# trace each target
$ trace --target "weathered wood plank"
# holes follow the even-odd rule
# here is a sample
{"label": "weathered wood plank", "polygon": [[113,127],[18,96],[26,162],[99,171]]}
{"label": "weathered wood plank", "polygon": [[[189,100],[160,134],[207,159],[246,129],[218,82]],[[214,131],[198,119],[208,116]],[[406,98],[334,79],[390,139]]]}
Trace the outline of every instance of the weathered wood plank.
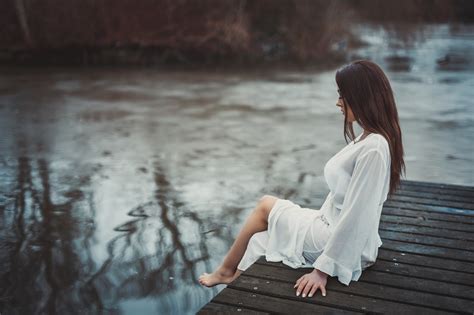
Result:
{"label": "weathered wood plank", "polygon": [[389,199],[384,202],[384,206],[396,208],[402,208],[416,210],[420,210],[433,211],[442,213],[461,214],[469,216],[474,216],[474,213],[472,209],[466,209],[447,207],[440,206],[434,205],[429,205],[417,203],[409,202],[405,202],[393,201]]}
{"label": "weathered wood plank", "polygon": [[221,304],[211,302],[207,304],[196,314],[200,315],[221,314],[228,314],[230,315],[235,314],[239,314],[262,315],[271,314],[267,312],[265,312],[257,311],[237,306],[233,306],[229,305]]}
{"label": "weathered wood plank", "polygon": [[[474,287],[464,285],[448,283],[441,281],[416,278],[408,278],[404,276],[371,270],[367,270],[365,273],[364,271],[359,280],[376,284],[387,285],[404,289],[437,294],[458,298],[464,298],[473,301],[474,299]],[[473,309],[474,311],[474,304]]]}
{"label": "weathered wood plank", "polygon": [[471,259],[474,263],[474,242],[461,240],[454,240],[431,236],[406,233],[399,231],[390,231],[379,229],[379,234],[382,239],[392,240],[418,244],[422,245],[426,245],[440,247],[450,249],[455,249],[462,259]]}
{"label": "weathered wood plank", "polygon": [[[318,304],[322,305],[343,307],[347,309],[353,310],[353,312],[398,314],[402,313],[405,314],[413,313],[420,314],[444,314],[446,313],[435,309],[409,305],[395,302],[378,299],[361,295],[357,295],[336,290],[332,290],[323,298],[319,292],[311,298],[307,297],[296,297],[293,287],[294,282],[283,281],[253,277],[242,275],[228,286],[229,287],[248,290],[252,290],[257,286],[259,293],[266,295],[273,295],[281,299],[294,299],[301,304]],[[284,312],[280,311],[280,313],[295,314],[299,314],[299,307],[295,307],[291,312]]]}
{"label": "weathered wood plank", "polygon": [[466,191],[462,190],[453,190],[445,189],[437,187],[419,187],[421,186],[416,187],[402,186],[395,193],[395,194],[399,193],[403,194],[406,192],[419,193],[423,193],[436,194],[447,198],[456,197],[467,198],[468,200],[472,200],[473,192]]}
{"label": "weathered wood plank", "polygon": [[262,279],[253,280],[256,278],[252,278],[242,275],[228,286],[228,288],[222,291],[212,300],[213,302],[229,304],[240,306],[252,309],[265,310],[266,312],[284,314],[294,314],[296,309],[300,314],[360,314],[360,312],[346,310],[338,306],[333,307],[327,306],[327,303],[315,303],[316,299],[312,301],[308,299],[304,300],[293,295],[289,296],[279,295],[278,289],[279,285],[272,285],[273,291],[269,290],[265,290],[261,283]]}
{"label": "weathered wood plank", "polygon": [[469,202],[465,202],[440,200],[435,200],[431,198],[423,198],[419,196],[415,197],[397,195],[390,198],[389,200],[395,202],[411,203],[415,204],[433,206],[439,206],[459,209],[463,209],[474,210],[473,204]]}
{"label": "weathered wood plank", "polygon": [[446,201],[463,202],[473,204],[473,197],[465,194],[459,195],[448,194],[437,192],[432,192],[432,190],[424,191],[414,191],[410,190],[398,189],[390,199],[397,199],[395,197],[401,196],[406,197],[414,197],[433,200],[437,205],[439,201],[440,202]]}
{"label": "weathered wood plank", "polygon": [[381,220],[379,227],[381,229],[391,231],[396,231],[416,234],[421,235],[435,236],[455,240],[464,240],[474,242],[474,233],[455,231],[445,229],[441,231],[437,228],[426,227],[415,225],[411,225],[399,223],[392,223]]}
{"label": "weathered wood plank", "polygon": [[419,254],[414,247],[405,248],[398,246],[398,243],[393,241],[385,240],[381,248],[379,247],[378,258],[382,258],[396,262],[401,262],[423,266],[438,268],[444,270],[459,271],[474,274],[474,263],[449,259],[442,257],[428,256]]}
{"label": "weathered wood plank", "polygon": [[[393,287],[418,291],[438,294],[455,297],[459,297],[474,301],[474,282],[469,285],[455,284],[451,283],[447,284],[445,282],[438,279],[429,279],[418,277],[410,278],[405,275],[396,274],[384,271],[377,270],[378,260],[374,265],[364,271],[359,280],[359,281],[385,285],[388,284]],[[263,266],[271,266],[286,269],[288,268],[280,263],[268,262],[263,258],[256,263]],[[384,266],[383,261],[380,265]]]}
{"label": "weathered wood plank", "polygon": [[[451,222],[454,222],[462,224],[470,224],[474,225],[474,220],[474,216],[470,216],[455,214],[449,214],[431,211],[415,210],[404,208],[396,208],[387,206],[383,206],[382,214],[401,216],[421,217],[425,219],[431,220]],[[472,228],[474,232],[474,226]]]}
{"label": "weathered wood plank", "polygon": [[393,215],[390,215],[382,213],[381,220],[384,222],[397,223],[414,225],[435,228],[442,230],[447,229],[453,231],[459,231],[464,232],[473,233],[473,229],[472,225],[468,224],[464,224],[455,222],[451,222],[435,220],[429,220],[423,217],[416,217],[418,218],[410,217],[405,217]]}
{"label": "weathered wood plank", "polygon": [[[413,255],[403,253],[393,252],[397,255],[390,255],[390,251],[386,251],[381,248],[376,263],[367,269],[368,270],[387,272],[407,276],[411,276],[417,278],[441,281],[444,281],[448,283],[460,284],[474,287],[474,273],[467,273],[463,271],[456,271],[443,269],[430,266],[418,265],[411,263],[407,263],[404,261],[423,263],[422,261],[416,260],[420,257],[412,257]],[[266,261],[264,257],[263,257],[255,263],[262,264],[273,264]],[[441,264],[443,263],[442,259],[439,259]],[[427,258],[422,256],[422,258]]]}
{"label": "weathered wood plank", "polygon": [[469,274],[459,271],[454,271],[435,268],[404,263],[399,261],[385,260],[379,256],[375,264],[368,268],[367,270],[382,271],[411,277],[434,280],[443,281],[447,283],[461,284],[474,287],[474,274]]}
{"label": "weathered wood plank", "polygon": [[[353,282],[348,286],[343,285],[333,278],[329,278],[326,286],[327,292],[326,297],[322,297],[320,294],[315,296],[320,300],[324,300],[332,294],[339,293],[344,293],[355,296],[357,298],[350,301],[340,298],[336,301],[337,305],[349,307],[355,307],[361,300],[367,302],[366,298],[378,301],[374,304],[383,304],[386,312],[387,308],[385,303],[390,302],[398,304],[396,309],[401,313],[427,312],[428,310],[433,312],[437,311],[459,312],[474,309],[474,302],[428,293],[396,288],[385,285],[380,285],[364,282]],[[294,296],[295,292],[293,286],[296,280],[309,271],[302,269],[281,268],[269,265],[262,265],[256,264],[247,270],[245,278],[239,280],[242,276],[236,279],[232,286],[237,287],[251,289],[251,285],[258,288],[259,292],[263,291],[267,292],[279,290],[278,294],[282,296]],[[365,311],[378,312],[385,312],[380,309],[376,310],[370,307],[374,305],[364,305]],[[276,281],[280,285],[274,285]],[[417,310],[411,309],[417,306]]]}
{"label": "weathered wood plank", "polygon": [[428,182],[409,180],[401,180],[401,187],[424,187],[442,189],[446,189],[458,191],[464,191],[473,192],[474,194],[474,186],[469,186],[452,184],[440,183],[432,182]]}
{"label": "weathered wood plank", "polygon": [[413,253],[421,254],[432,257],[446,258],[463,262],[469,263],[474,266],[474,256],[472,252],[468,252],[455,249],[441,248],[436,246],[417,244],[411,243],[388,239],[382,238],[383,245],[387,248],[394,250]]}

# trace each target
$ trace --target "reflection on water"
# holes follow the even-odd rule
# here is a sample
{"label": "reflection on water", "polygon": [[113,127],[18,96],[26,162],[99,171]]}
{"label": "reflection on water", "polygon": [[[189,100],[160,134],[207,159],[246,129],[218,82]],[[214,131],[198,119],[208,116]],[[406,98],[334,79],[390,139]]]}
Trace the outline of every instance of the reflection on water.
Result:
{"label": "reflection on water", "polygon": [[[1,242],[2,246],[2,302],[7,302],[2,311],[22,314],[37,313],[96,313],[102,310],[135,310],[145,307],[133,304],[143,302],[167,312],[179,312],[194,309],[203,301],[210,297],[211,291],[195,289],[195,280],[198,275],[197,263],[211,269],[205,231],[199,230],[206,226],[197,214],[188,210],[175,192],[160,164],[156,162],[153,166],[154,193],[150,195],[151,201],[140,204],[126,213],[129,218],[118,225],[108,227],[113,230],[103,249],[96,249],[101,234],[94,220],[101,216],[97,211],[97,198],[91,186],[90,176],[83,173],[72,178],[63,178],[58,170],[54,171],[47,160],[19,157],[17,161],[10,161],[2,168],[11,172],[11,193],[7,193],[2,201],[3,214]],[[180,301],[166,296],[178,288],[180,292]],[[67,174],[77,174],[73,167],[67,167]],[[94,174],[94,169],[90,169],[88,173]]]}
{"label": "reflection on water", "polygon": [[[228,248],[246,216],[261,195],[268,193],[306,205],[319,206],[328,192],[322,173],[325,162],[345,144],[342,133],[343,118],[335,104],[337,96],[333,70],[317,72],[268,71],[259,74],[231,72],[161,72],[149,69],[68,69],[6,69],[0,76],[0,150],[0,211],[0,310],[1,314],[66,313],[185,314],[195,312],[222,288],[204,289],[196,281],[199,274],[215,268]],[[370,57],[387,69],[395,91],[406,147],[407,178],[412,179],[473,185],[473,81],[474,63],[470,52],[474,47],[474,28],[451,29],[442,25],[426,27],[423,41],[418,40],[402,45],[377,28],[361,27],[359,31],[367,44],[349,53],[353,57]]]}

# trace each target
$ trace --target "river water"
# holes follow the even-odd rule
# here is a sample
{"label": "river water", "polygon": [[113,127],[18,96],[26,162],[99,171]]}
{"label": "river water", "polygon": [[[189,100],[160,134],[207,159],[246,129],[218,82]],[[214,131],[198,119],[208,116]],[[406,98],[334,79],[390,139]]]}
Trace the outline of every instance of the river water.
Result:
{"label": "river water", "polygon": [[[345,144],[342,131],[343,117],[336,105],[335,69],[315,71],[268,70],[262,71],[160,71],[152,69],[95,68],[91,69],[45,68],[7,68],[0,72],[0,215],[0,312],[7,314],[46,313],[193,314],[224,287],[202,288],[197,281],[199,275],[216,267],[231,244],[243,221],[262,194],[272,194],[308,206],[319,207],[328,191],[323,175],[324,163]],[[359,26],[358,31],[367,45],[348,52],[351,57],[371,58],[385,69],[394,89],[402,128],[408,179],[459,184],[474,185],[474,105],[474,26],[427,25],[407,43],[374,26]]]}

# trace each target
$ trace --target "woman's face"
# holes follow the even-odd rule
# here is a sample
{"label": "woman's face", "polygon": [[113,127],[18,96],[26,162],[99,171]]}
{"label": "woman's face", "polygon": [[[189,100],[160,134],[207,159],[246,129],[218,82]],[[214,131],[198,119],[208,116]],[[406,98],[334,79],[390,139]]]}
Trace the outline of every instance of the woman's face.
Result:
{"label": "woman's face", "polygon": [[[343,115],[347,115],[347,121],[351,123],[355,121],[355,119],[353,113],[351,109],[347,103],[347,114],[344,110],[344,101],[342,97],[340,95],[336,105],[341,108],[340,109]],[[339,94],[339,89],[338,92]]]}

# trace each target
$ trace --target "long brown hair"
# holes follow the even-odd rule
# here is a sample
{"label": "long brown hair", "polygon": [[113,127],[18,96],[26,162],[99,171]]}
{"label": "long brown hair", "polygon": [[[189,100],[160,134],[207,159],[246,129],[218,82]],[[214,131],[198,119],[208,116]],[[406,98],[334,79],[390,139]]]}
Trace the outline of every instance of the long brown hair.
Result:
{"label": "long brown hair", "polygon": [[[391,170],[389,195],[391,195],[399,188],[402,172],[406,174],[405,164],[403,159],[404,153],[401,130],[399,123],[398,114],[391,86],[388,79],[382,69],[376,63],[366,60],[357,60],[340,68],[336,73],[336,82],[338,86],[340,94],[344,102],[344,111],[348,113],[348,105],[353,113],[355,119],[362,128],[372,133],[377,133],[383,136],[388,142],[390,148],[391,162]],[[355,137],[352,123],[347,121],[347,115],[345,115],[344,124],[344,137],[347,143],[347,135],[352,141]]]}

